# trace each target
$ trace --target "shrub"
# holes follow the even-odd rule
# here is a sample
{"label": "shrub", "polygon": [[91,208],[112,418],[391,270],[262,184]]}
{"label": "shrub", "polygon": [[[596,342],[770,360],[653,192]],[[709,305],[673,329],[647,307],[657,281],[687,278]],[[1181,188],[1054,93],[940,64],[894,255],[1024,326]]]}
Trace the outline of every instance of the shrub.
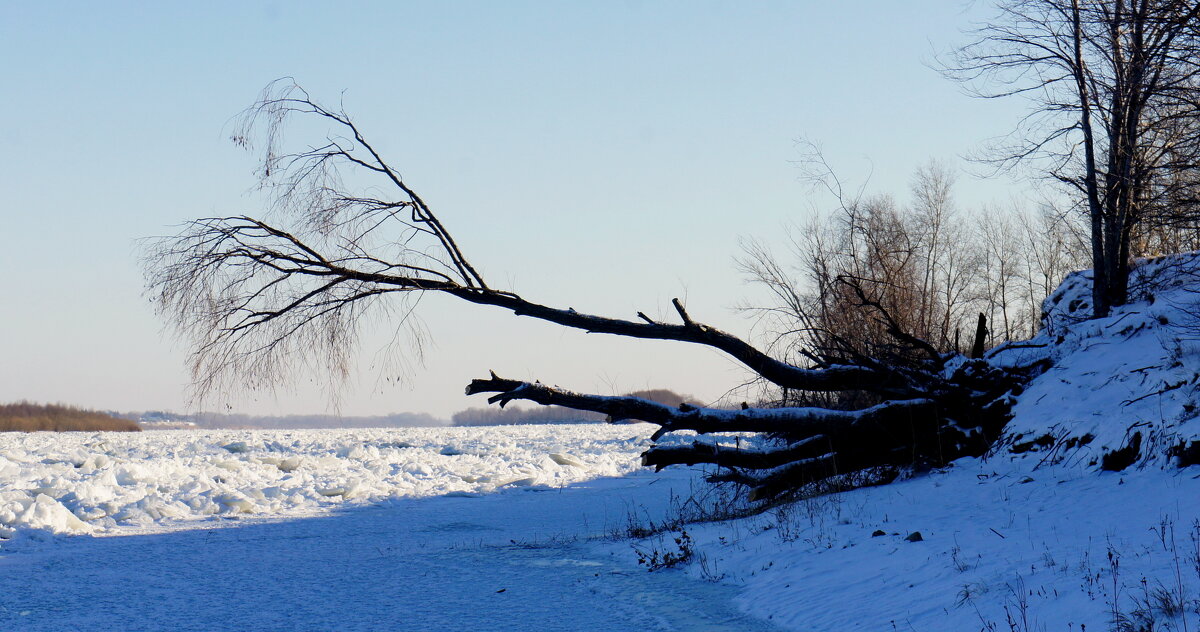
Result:
{"label": "shrub", "polygon": [[140,426],[134,421],[117,418],[109,414],[62,405],[41,405],[23,401],[18,403],[0,404],[0,431],[18,431],[23,432],[46,431],[141,431]]}

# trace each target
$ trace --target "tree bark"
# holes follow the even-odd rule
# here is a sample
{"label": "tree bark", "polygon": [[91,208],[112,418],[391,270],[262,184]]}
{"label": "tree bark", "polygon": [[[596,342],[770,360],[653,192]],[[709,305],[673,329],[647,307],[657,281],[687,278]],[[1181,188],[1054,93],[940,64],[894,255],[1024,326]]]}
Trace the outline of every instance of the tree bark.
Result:
{"label": "tree bark", "polygon": [[644,322],[617,319],[581,313],[571,309],[564,310],[530,302],[512,293],[457,288],[437,288],[469,302],[505,308],[520,316],[526,316],[585,331],[646,339],[671,340],[704,345],[718,349],[733,357],[767,380],[780,386],[797,390],[820,391],[860,390],[891,394],[903,392],[907,385],[901,375],[881,368],[852,365],[832,365],[816,369],[804,369],[773,358],[737,337],[713,327],[692,321],[677,299],[673,301],[684,322],[680,324],[656,322],[639,313]]}

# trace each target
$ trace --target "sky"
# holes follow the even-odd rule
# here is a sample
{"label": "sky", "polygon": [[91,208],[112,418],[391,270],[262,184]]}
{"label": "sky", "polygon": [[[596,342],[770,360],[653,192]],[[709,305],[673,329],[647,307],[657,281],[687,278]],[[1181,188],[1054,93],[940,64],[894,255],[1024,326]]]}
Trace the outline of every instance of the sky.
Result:
{"label": "sky", "polygon": [[[539,302],[617,317],[673,317],[670,299],[683,298],[693,319],[754,339],[753,323],[735,307],[766,300],[732,265],[747,238],[780,247],[787,229],[831,204],[800,178],[801,138],[818,143],[843,180],[905,199],[913,171],[933,158],[952,165],[1015,125],[1021,104],[973,99],[930,67],[991,12],[987,4],[931,0],[843,4],[823,2],[388,2],[22,3],[0,0],[0,188],[0,400],[52,401],[108,410],[190,410],[187,344],[164,327],[146,296],[140,260],[146,238],[174,233],[180,223],[199,216],[257,213],[252,156],[228,141],[233,119],[271,80],[290,75],[319,101],[342,104],[364,132],[437,213],[490,283]],[[749,377],[738,364],[712,350],[673,342],[636,341],[564,329],[497,310],[430,295],[416,312],[429,340],[420,358],[403,347],[380,351],[395,336],[396,322],[380,322],[364,333],[358,371],[346,384],[302,375],[270,392],[224,392],[204,401],[206,409],[257,414],[428,412],[441,417],[485,401],[463,396],[465,384],[489,371],[604,395],[661,386],[711,402]],[[956,197],[964,209],[1021,196],[1022,183],[1002,178],[983,179],[961,172]]]}

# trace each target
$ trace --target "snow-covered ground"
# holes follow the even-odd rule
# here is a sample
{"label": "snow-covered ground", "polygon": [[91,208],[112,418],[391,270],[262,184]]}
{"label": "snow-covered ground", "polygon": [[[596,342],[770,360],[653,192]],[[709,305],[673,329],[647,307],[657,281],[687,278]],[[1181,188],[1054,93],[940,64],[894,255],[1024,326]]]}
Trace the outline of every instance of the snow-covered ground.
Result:
{"label": "snow-covered ground", "polygon": [[[991,454],[885,486],[801,501],[737,523],[693,528],[689,533],[706,568],[690,567],[692,575],[719,576],[743,589],[738,601],[746,610],[795,630],[1120,630],[1128,632],[1200,629],[1200,467],[1181,467],[1174,448],[1193,445],[1200,435],[1200,256],[1183,254],[1142,264],[1132,276],[1133,300],[1104,319],[1086,320],[1090,312],[1090,272],[1075,273],[1046,302],[1047,325],[1038,338],[991,353],[992,362],[1015,367],[1046,357],[1054,366],[1031,382],[1015,403],[1013,418]],[[1139,447],[1123,461],[1110,455],[1133,444]],[[1103,471],[1107,456],[1117,471]]]}
{"label": "snow-covered ground", "polygon": [[[1200,629],[1194,599],[1200,595],[1196,521],[1200,519],[1200,484],[1193,470],[1148,470],[1100,474],[1078,461],[1038,468],[1026,458],[992,456],[882,487],[808,500],[740,520],[686,526],[694,555],[683,567],[647,573],[637,562],[638,552],[681,553],[678,529],[634,542],[612,536],[670,519],[687,499],[708,496],[695,470],[669,469],[658,475],[635,466],[649,426],[600,426],[280,432],[159,432],[95,435],[5,434],[5,493],[26,517],[42,498],[46,515],[9,522],[11,539],[0,541],[0,628],[31,630],[306,630],[758,630],[875,630],[1036,630],[1107,629],[1115,608],[1126,617],[1147,605],[1151,616]],[[104,446],[109,461],[76,467],[69,457],[85,447],[62,448],[64,436],[81,446]],[[93,536],[65,535],[79,526],[55,515],[72,510]],[[1173,619],[1161,612],[1162,595],[1188,605]],[[271,460],[300,459],[300,466],[284,473]],[[145,511],[160,504],[178,508],[179,516]],[[232,493],[247,498],[248,505],[213,500]],[[113,515],[83,520],[110,502]],[[364,490],[362,494],[324,495],[335,488]]]}
{"label": "snow-covered ground", "polygon": [[[1003,631],[1200,630],[1200,467],[1180,467],[1178,455],[1200,456],[1200,267],[1194,256],[1148,262],[1137,271],[1134,301],[1101,320],[1088,320],[1087,274],[1074,274],[1047,302],[1048,326],[1037,339],[991,353],[994,363],[1015,366],[1046,358],[1054,364],[1018,396],[1010,424],[992,454],[881,486],[803,500],[735,520],[679,525],[673,519],[721,510],[729,498],[702,484],[699,471],[673,467],[657,475],[636,465],[654,427],[604,425],[277,432],[149,432],[138,434],[0,435],[0,629],[475,630],[932,630]],[[680,559],[678,566],[647,572],[638,559]],[[620,536],[666,523],[672,528],[634,541]]]}
{"label": "snow-covered ground", "polygon": [[[1122,474],[1051,468],[1020,474],[996,462],[968,458],[948,470],[878,488],[863,489],[784,506],[751,519],[686,528],[703,563],[687,568],[694,578],[716,577],[741,589],[738,605],[789,630],[1030,630],[1109,630],[1116,613],[1133,620],[1140,615],[1155,619],[1162,630],[1199,629],[1200,484],[1194,470],[1180,472],[1144,471]],[[1184,605],[1173,613],[1171,602]]]}

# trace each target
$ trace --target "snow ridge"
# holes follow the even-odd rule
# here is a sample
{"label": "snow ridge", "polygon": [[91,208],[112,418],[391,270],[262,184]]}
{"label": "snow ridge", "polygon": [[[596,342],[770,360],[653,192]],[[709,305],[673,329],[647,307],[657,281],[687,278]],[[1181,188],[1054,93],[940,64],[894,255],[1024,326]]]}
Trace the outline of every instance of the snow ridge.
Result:
{"label": "snow ridge", "polygon": [[1053,366],[1032,381],[1013,407],[1013,417],[993,452],[994,457],[1035,460],[1035,464],[1065,464],[1119,470],[1129,467],[1173,467],[1180,464],[1178,455],[1200,437],[1197,404],[1200,399],[1200,267],[1200,256],[1192,253],[1139,261],[1131,275],[1131,300],[1104,319],[1091,319],[1091,271],[1073,272],[1043,304],[1043,331],[1031,341],[1000,347],[988,355],[998,365],[1021,365],[1047,358]]}

